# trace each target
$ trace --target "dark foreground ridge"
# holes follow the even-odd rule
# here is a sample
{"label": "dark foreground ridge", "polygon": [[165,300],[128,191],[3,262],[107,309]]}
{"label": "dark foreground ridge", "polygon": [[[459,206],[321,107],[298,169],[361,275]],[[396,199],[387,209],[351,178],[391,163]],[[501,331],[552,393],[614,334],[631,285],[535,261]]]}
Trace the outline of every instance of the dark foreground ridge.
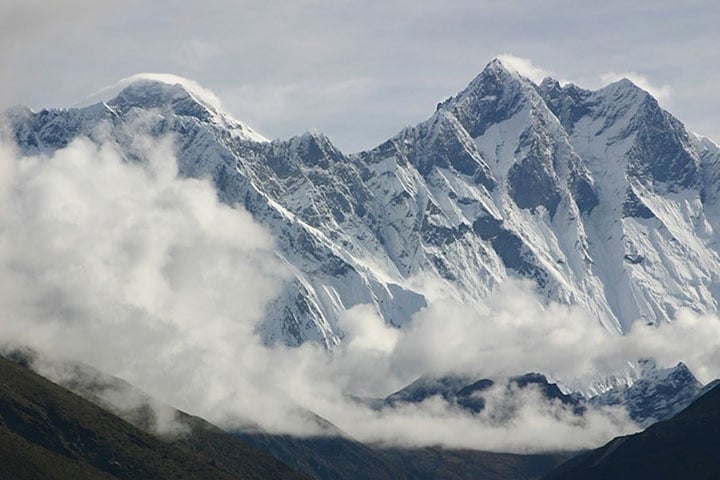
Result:
{"label": "dark foreground ridge", "polygon": [[[226,443],[233,448],[228,460],[220,463],[200,453],[171,444],[145,432],[75,394],[0,356],[0,479],[24,480],[51,479],[65,480],[70,479],[199,479],[300,479],[304,478],[270,456],[239,441]],[[213,431],[206,434],[211,438]]]}
{"label": "dark foreground ridge", "polygon": [[448,450],[437,447],[427,448],[386,448],[370,446],[342,437],[299,438],[286,436],[257,434],[240,434],[241,438],[259,448],[266,450],[293,468],[318,480],[477,480],[529,480],[538,479],[544,474],[568,458],[569,454],[546,454],[526,455],[465,450]]}
{"label": "dark foreground ridge", "polygon": [[572,459],[545,477],[546,480],[599,480],[603,479],[662,480],[683,479],[687,480],[700,479],[707,480],[720,478],[720,387],[716,386],[697,399],[687,408],[672,419],[654,424],[644,431],[634,435],[616,438],[603,447]]}

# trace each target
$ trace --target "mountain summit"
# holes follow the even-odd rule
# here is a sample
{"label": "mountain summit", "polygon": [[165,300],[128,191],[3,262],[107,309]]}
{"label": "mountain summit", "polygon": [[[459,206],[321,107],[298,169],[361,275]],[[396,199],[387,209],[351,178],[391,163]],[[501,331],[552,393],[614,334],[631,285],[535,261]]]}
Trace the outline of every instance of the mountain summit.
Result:
{"label": "mountain summit", "polygon": [[224,128],[236,135],[248,140],[264,142],[268,140],[245,124],[237,120],[223,110],[221,103],[217,96],[194,81],[173,74],[143,73],[128,77],[90,96],[83,104],[90,105],[97,103],[103,103],[124,114],[133,108],[144,110],[155,110],[181,116],[189,116]]}
{"label": "mountain summit", "polygon": [[102,122],[121,148],[130,148],[124,128],[143,114],[143,133],[153,136],[176,133],[180,175],[213,178],[221,201],[242,205],[274,234],[279,254],[295,273],[270,308],[261,332],[266,341],[294,345],[315,340],[330,350],[340,343],[339,313],[357,304],[370,304],[389,325],[402,326],[428,301],[413,279],[425,278],[441,282],[455,299],[482,306],[496,286],[512,276],[531,279],[543,299],[581,306],[610,331],[626,333],[635,322],[654,324],[672,319],[684,307],[700,313],[717,311],[720,298],[720,258],[716,247],[720,225],[720,149],[713,143],[690,132],[645,91],[624,79],[594,92],[546,78],[539,86],[496,61],[492,61],[463,91],[440,104],[428,120],[406,129],[374,149],[349,156],[336,149],[327,137],[315,134],[268,142],[225,114],[182,81],[141,78],[125,84],[115,97],[91,107],[10,115],[11,128],[21,151],[30,152],[56,150],[78,135],[90,136]]}

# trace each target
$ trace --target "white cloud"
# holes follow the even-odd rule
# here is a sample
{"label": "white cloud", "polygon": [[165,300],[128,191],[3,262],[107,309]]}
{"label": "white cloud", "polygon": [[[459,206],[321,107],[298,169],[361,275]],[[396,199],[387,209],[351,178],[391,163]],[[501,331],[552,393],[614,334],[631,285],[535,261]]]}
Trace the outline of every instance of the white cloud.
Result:
{"label": "white cloud", "polygon": [[497,56],[497,57],[505,66],[514,70],[521,75],[531,80],[538,85],[545,77],[554,76],[548,71],[534,65],[530,59],[517,56],[510,54],[502,54]]}
{"label": "white cloud", "polygon": [[686,363],[703,383],[720,376],[720,319],[714,315],[699,316],[689,311],[680,311],[674,321],[656,326],[645,326],[639,321],[625,337],[608,332],[590,315],[581,309],[555,303],[545,306],[534,292],[532,283],[506,279],[488,300],[488,311],[480,312],[472,306],[447,299],[434,299],[427,308],[415,315],[412,323],[401,335],[388,358],[390,371],[417,376],[428,373],[436,375],[461,374],[473,377],[496,378],[534,371],[539,371],[566,382],[600,380],[608,375],[625,372],[628,364],[642,358],[655,357],[663,366],[673,366],[681,361]]}
{"label": "white cloud", "polygon": [[417,404],[400,404],[396,407],[375,412],[360,408],[344,408],[337,420],[338,424],[352,432],[355,437],[368,442],[415,447],[431,445],[441,445],[451,448],[474,448],[482,450],[527,453],[542,451],[554,451],[579,448],[590,448],[604,443],[616,435],[630,433],[638,429],[628,419],[626,412],[618,409],[590,409],[582,417],[574,414],[570,408],[557,401],[548,401],[535,388],[519,389],[498,385],[485,392],[486,407],[482,412],[474,415],[450,405],[437,395]]}
{"label": "white cloud", "polygon": [[264,314],[264,306],[278,293],[287,272],[274,255],[272,237],[244,211],[220,204],[210,182],[177,178],[171,139],[139,146],[148,162],[143,165],[126,164],[111,143],[98,146],[80,138],[51,156],[20,158],[5,146],[0,159],[5,174],[0,197],[0,275],[0,299],[5,316],[0,325],[0,337],[55,354],[80,360],[138,384],[141,388],[191,410],[206,410],[226,396],[224,385],[237,369],[249,368],[246,345],[260,345],[253,330]]}
{"label": "white cloud", "polygon": [[317,432],[317,423],[302,412],[306,409],[323,416],[358,439],[413,445],[445,444],[457,447],[521,451],[595,446],[634,427],[619,412],[590,410],[582,420],[560,405],[545,402],[529,391],[514,397],[516,417],[501,427],[491,420],[491,411],[474,417],[437,399],[378,412],[349,399],[349,395],[382,397],[412,382],[418,375],[458,373],[476,378],[496,378],[539,370],[562,379],[603,375],[624,368],[630,360],[652,356],[668,366],[683,359],[705,381],[720,374],[720,320],[713,316],[699,317],[683,311],[674,323],[653,329],[636,328],[625,338],[608,333],[581,310],[559,305],[543,306],[527,282],[508,281],[499,287],[484,312],[437,295],[404,331],[383,324],[370,307],[359,306],[347,311],[340,322],[346,333],[343,345],[333,356],[309,343],[298,348],[266,347],[255,332],[266,305],[279,292],[288,274],[274,255],[272,238],[247,212],[218,203],[214,189],[207,181],[177,178],[172,138],[152,141],[135,134],[135,149],[146,162],[128,165],[110,141],[100,145],[81,138],[50,156],[23,157],[6,145],[0,145],[0,300],[3,306],[0,339],[33,347],[50,355],[76,359],[123,378],[164,402],[230,426],[255,422],[269,431],[302,434]]}
{"label": "white cloud", "polygon": [[347,340],[344,344],[347,350],[360,351],[377,351],[387,353],[392,352],[396,346],[400,335],[399,330],[391,326],[385,324],[382,319],[374,314],[374,309],[368,305],[360,305],[345,311],[339,321],[339,326],[347,336]]}
{"label": "white cloud", "polygon": [[625,72],[621,73],[609,72],[608,73],[602,74],[600,78],[603,85],[606,85],[623,79],[627,79],[631,81],[636,85],[650,94],[661,103],[667,103],[671,98],[673,93],[671,87],[667,85],[658,86],[651,83],[646,76],[635,72]]}

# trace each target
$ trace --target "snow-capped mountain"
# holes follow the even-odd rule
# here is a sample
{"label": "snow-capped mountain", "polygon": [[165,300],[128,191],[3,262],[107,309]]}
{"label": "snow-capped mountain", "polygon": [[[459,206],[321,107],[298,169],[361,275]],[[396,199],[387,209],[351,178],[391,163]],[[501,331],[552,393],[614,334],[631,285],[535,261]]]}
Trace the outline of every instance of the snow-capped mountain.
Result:
{"label": "snow-capped mountain", "polygon": [[688,131],[647,93],[625,79],[593,92],[548,79],[537,85],[495,60],[459,94],[441,103],[428,120],[405,130],[371,151],[346,156],[325,135],[313,134],[271,142],[225,113],[191,83],[167,76],[141,77],[127,84],[113,97],[86,107],[35,112],[18,108],[7,113],[12,135],[23,152],[53,151],[80,135],[116,142],[130,160],[142,160],[143,153],[133,142],[138,133],[155,137],[174,133],[180,173],[189,177],[212,177],[222,201],[242,205],[275,235],[278,254],[294,273],[280,297],[271,305],[261,333],[268,342],[280,341],[293,345],[316,340],[331,350],[343,338],[337,321],[342,311],[357,304],[371,304],[388,324],[400,326],[428,302],[417,278],[441,281],[456,298],[480,306],[497,284],[512,275],[532,279],[545,299],[582,306],[610,331],[626,332],[634,321],[657,323],[672,318],[680,307],[700,312],[717,311],[720,294],[720,264],[716,231],[720,226],[720,147]]}
{"label": "snow-capped mountain", "polygon": [[486,403],[485,397],[493,387],[504,386],[503,405],[511,404],[515,391],[533,387],[548,401],[557,401],[572,409],[576,415],[582,415],[587,407],[624,406],[631,420],[643,427],[671,418],[686,407],[702,393],[703,387],[683,362],[671,368],[659,368],[653,360],[646,359],[637,362],[637,377],[630,382],[616,385],[599,394],[585,396],[576,392],[569,394],[562,391],[557,384],[550,382],[543,374],[533,373],[503,379],[475,379],[455,376],[435,377],[422,377],[384,399],[367,401],[373,408],[380,409],[406,403],[419,403],[433,397],[439,397],[455,407],[477,414],[484,410]]}
{"label": "snow-capped mountain", "polygon": [[682,363],[670,368],[658,368],[653,360],[643,360],[637,364],[640,368],[639,377],[630,385],[619,385],[590,399],[590,403],[597,406],[622,405],[626,407],[631,418],[640,425],[645,427],[658,421],[662,421],[670,418],[685,408],[700,394],[703,387],[690,371],[686,365]]}
{"label": "snow-capped mountain", "polygon": [[494,394],[502,397],[500,410],[509,418],[513,416],[512,405],[517,392],[527,389],[535,389],[541,398],[549,402],[555,401],[567,407],[576,415],[582,415],[584,411],[584,401],[580,396],[566,394],[561,391],[557,384],[549,382],[544,375],[536,373],[529,373],[522,375],[498,380],[484,379],[475,380],[454,376],[450,376],[438,378],[426,377],[419,378],[411,384],[383,399],[371,405],[378,409],[396,406],[405,403],[420,403],[433,397],[439,397],[454,407],[462,409],[475,414],[481,413],[486,407],[486,396],[493,387],[497,390]]}

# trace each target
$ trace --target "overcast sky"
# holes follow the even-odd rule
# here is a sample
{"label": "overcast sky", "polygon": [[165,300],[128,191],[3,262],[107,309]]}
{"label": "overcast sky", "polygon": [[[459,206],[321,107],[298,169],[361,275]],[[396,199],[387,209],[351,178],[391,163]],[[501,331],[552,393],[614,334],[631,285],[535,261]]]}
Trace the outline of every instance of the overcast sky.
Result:
{"label": "overcast sky", "polygon": [[151,0],[0,0],[0,107],[21,103],[36,109],[48,106],[71,106],[103,87],[138,72],[169,72],[193,79],[219,94],[226,110],[272,139],[286,137],[309,130],[323,131],[345,152],[374,147],[406,126],[422,121],[432,113],[437,102],[458,92],[494,57],[505,53],[530,60],[539,70],[592,89],[623,75],[632,77],[661,96],[661,103],[693,130],[720,141],[720,66],[718,62],[720,3],[709,0],[604,1],[382,0],[252,0]]}

